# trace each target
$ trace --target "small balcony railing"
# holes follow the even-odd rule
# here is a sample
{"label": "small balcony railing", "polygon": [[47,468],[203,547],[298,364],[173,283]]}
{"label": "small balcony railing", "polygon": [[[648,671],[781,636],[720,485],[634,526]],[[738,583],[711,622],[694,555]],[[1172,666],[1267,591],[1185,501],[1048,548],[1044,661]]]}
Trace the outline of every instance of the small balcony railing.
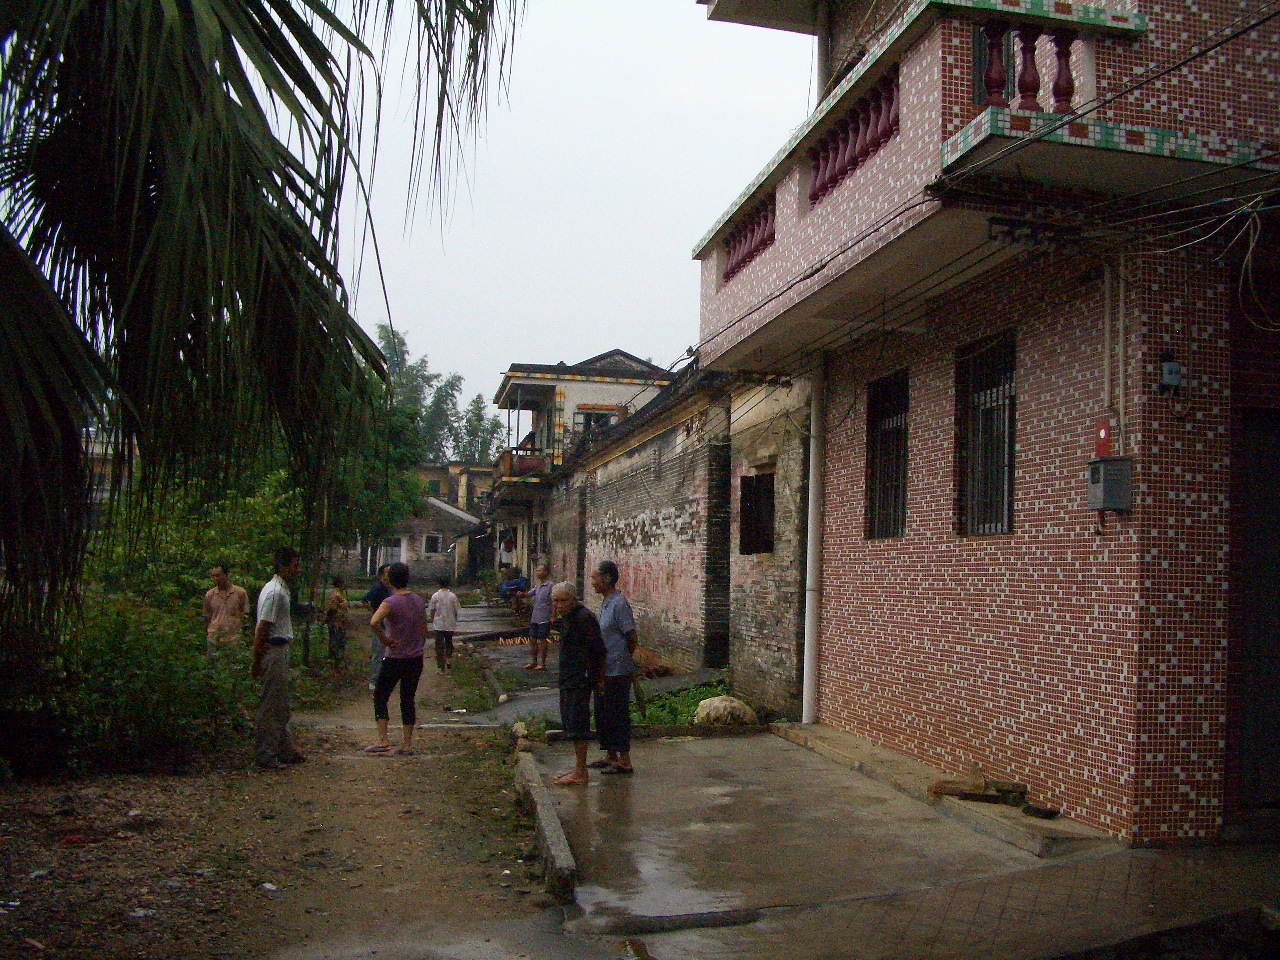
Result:
{"label": "small balcony railing", "polygon": [[776,234],[776,199],[770,195],[744,215],[738,225],[733,228],[725,239],[725,267],[722,279],[727,282],[770,245],[774,242]]}
{"label": "small balcony railing", "polygon": [[900,123],[900,102],[899,65],[894,63],[869,91],[855,102],[853,106],[808,152],[811,176],[808,197],[810,207],[815,206],[838,186],[845,177],[863,164],[897,133]]}
{"label": "small balcony railing", "polygon": [[511,448],[501,453],[496,462],[496,476],[501,479],[511,479],[548,472],[552,464],[552,458],[544,452],[531,450],[524,448]]}

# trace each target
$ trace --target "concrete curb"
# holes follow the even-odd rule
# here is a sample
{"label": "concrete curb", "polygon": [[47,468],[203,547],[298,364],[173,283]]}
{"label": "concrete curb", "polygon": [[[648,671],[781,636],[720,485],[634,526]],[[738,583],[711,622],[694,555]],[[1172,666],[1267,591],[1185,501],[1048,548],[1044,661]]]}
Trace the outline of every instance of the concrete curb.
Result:
{"label": "concrete curb", "polygon": [[560,903],[564,904],[573,902],[577,872],[576,863],[556,811],[554,801],[539,774],[533,755],[521,752],[516,760],[515,787],[518,796],[535,815],[537,822],[537,849],[543,867],[546,890]]}
{"label": "concrete curb", "polygon": [[[752,735],[764,734],[770,732],[770,726],[763,724],[702,725],[665,725],[632,723],[632,740],[655,739],[669,737],[696,737],[701,738]],[[564,742],[563,730],[548,730],[546,736],[547,743]]]}
{"label": "concrete curb", "polygon": [[566,933],[602,936],[625,936],[653,934],[695,929],[707,929],[746,925],[758,921],[764,912],[756,907],[674,915],[584,916],[565,922],[563,928]]}
{"label": "concrete curb", "polygon": [[938,798],[929,796],[928,786],[944,774],[915,760],[849,735],[838,742],[797,725],[778,723],[769,727],[774,734],[831,761],[854,770],[934,809],[942,815],[965,824],[969,828],[1042,858],[1056,858],[1118,848],[1123,845],[1101,831],[1067,820],[1049,822],[1027,817],[1016,807],[967,802],[948,796]]}

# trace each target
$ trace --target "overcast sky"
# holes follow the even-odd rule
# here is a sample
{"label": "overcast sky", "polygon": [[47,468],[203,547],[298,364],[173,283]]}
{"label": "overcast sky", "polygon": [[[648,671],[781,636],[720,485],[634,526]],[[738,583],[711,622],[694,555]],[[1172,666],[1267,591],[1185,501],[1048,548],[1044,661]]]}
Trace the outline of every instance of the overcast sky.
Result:
{"label": "overcast sky", "polygon": [[[459,371],[465,378],[464,399],[481,391],[489,401],[510,362],[575,362],[616,346],[665,366],[697,340],[698,264],[689,256],[697,241],[806,117],[811,103],[813,40],[799,35],[706,21],[706,8],[691,0],[529,0],[518,34],[508,96],[493,101],[478,141],[471,145],[447,220],[422,205],[408,233],[403,230],[409,130],[402,99],[393,90],[386,105],[374,205],[394,325],[406,334],[413,355],[427,354],[433,371]],[[370,333],[387,315],[372,271],[366,270],[358,291],[357,316]]]}

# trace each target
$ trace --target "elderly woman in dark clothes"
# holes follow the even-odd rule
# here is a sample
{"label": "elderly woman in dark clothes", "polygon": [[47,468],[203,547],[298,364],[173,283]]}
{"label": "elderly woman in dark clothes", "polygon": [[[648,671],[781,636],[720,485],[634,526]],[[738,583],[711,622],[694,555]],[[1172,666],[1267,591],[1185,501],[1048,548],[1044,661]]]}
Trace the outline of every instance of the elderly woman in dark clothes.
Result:
{"label": "elderly woman in dark clothes", "polygon": [[556,777],[554,783],[559,786],[585,785],[588,781],[587,756],[588,741],[594,739],[590,726],[590,704],[592,692],[603,690],[605,666],[605,650],[596,616],[578,600],[576,588],[568,582],[556,584],[552,593],[553,616],[560,622],[559,678],[561,719],[565,737],[573,741],[575,749],[575,768]]}
{"label": "elderly woman in dark clothes", "polygon": [[637,645],[637,632],[631,608],[626,598],[617,588],[619,569],[613,561],[601,561],[592,577],[593,590],[602,597],[598,620],[606,653],[606,667],[603,691],[596,699],[596,723],[600,746],[608,752],[606,758],[590,765],[601,769],[602,774],[629,775],[634,772],[630,756],[631,737],[630,694],[634,664],[632,657]]}

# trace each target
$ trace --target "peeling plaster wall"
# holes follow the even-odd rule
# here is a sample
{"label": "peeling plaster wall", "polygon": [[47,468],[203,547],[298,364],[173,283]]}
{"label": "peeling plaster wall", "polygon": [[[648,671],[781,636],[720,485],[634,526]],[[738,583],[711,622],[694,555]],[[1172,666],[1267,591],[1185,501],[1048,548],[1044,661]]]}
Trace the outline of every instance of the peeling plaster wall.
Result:
{"label": "peeling plaster wall", "polygon": [[[728,478],[727,409],[712,406],[597,466],[589,478],[585,532],[585,571],[587,578],[600,560],[613,559],[621,570],[620,590],[628,597],[635,614],[641,643],[678,667],[691,670],[722,657],[727,644],[727,507],[724,489]],[[598,597],[590,595],[586,602],[598,609]]]}
{"label": "peeling plaster wall", "polygon": [[[790,717],[799,717],[802,661],[808,435],[808,384],[802,383],[786,389],[760,387],[739,391],[733,398],[733,412],[730,501],[731,516],[730,555],[730,667],[734,694],[754,705]],[[751,473],[773,471],[775,488],[774,552],[744,555],[740,551],[741,478]]]}

